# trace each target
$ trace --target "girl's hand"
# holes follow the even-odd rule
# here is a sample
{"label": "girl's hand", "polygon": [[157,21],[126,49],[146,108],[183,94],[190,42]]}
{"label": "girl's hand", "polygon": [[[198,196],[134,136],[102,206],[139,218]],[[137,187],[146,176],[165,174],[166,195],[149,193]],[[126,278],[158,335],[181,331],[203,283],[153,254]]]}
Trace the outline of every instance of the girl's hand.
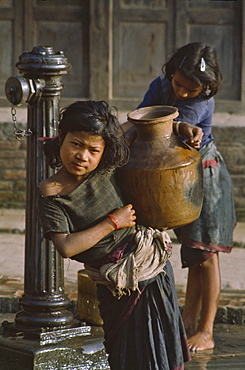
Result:
{"label": "girl's hand", "polygon": [[179,126],[180,135],[187,139],[187,143],[193,147],[193,148],[198,149],[200,146],[203,135],[202,129],[201,128],[190,124],[186,122],[180,122],[180,128]]}
{"label": "girl's hand", "polygon": [[117,209],[113,212],[113,214],[116,218],[118,222],[118,228],[125,228],[133,226],[136,224],[135,219],[136,221],[135,210],[134,211],[133,206],[130,204],[129,204],[125,206]]}
{"label": "girl's hand", "polygon": [[91,248],[102,239],[106,236],[110,234],[113,230],[123,228],[127,228],[135,225],[135,218],[136,220],[135,211],[130,203],[126,206],[116,209],[112,214],[113,218],[109,217],[105,217],[101,222],[90,228],[85,230],[70,234],[50,232],[50,238],[54,245],[62,257],[67,258],[83,252]]}

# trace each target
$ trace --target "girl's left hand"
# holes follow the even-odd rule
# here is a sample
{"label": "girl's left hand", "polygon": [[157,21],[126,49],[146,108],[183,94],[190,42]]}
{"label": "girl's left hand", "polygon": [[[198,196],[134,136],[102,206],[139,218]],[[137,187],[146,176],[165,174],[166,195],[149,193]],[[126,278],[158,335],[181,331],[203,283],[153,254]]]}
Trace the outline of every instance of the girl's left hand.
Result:
{"label": "girl's left hand", "polygon": [[129,146],[133,143],[136,138],[137,134],[136,132],[135,125],[132,124],[127,121],[121,125],[121,126],[124,132],[124,135],[127,142]]}
{"label": "girl's left hand", "polygon": [[186,139],[188,144],[197,150],[200,146],[203,135],[203,132],[201,128],[190,124],[186,122],[180,122],[180,134]]}

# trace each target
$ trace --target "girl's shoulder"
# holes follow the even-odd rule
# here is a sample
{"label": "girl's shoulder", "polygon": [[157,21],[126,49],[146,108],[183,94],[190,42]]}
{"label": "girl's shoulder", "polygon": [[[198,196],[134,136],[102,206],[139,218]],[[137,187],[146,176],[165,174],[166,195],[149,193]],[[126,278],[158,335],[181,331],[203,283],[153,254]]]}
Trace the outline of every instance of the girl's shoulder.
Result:
{"label": "girl's shoulder", "polygon": [[43,197],[54,196],[65,193],[69,192],[69,188],[71,185],[71,179],[67,179],[67,175],[65,170],[63,166],[59,171],[52,175],[48,178],[41,182],[38,186],[39,190],[41,193]]}
{"label": "girl's shoulder", "polygon": [[154,86],[162,89],[165,88],[170,88],[171,86],[171,82],[167,79],[166,78],[165,74],[162,74],[160,75],[153,80],[150,85],[152,87]]}
{"label": "girl's shoulder", "polygon": [[205,97],[199,97],[197,98],[179,101],[176,105],[179,111],[179,119],[190,123],[196,125],[196,124],[200,124],[205,122],[206,125],[211,126],[212,124],[212,120],[214,109],[214,102],[213,98],[209,99],[210,100],[203,98]]}
{"label": "girl's shoulder", "polygon": [[55,178],[55,175],[41,182],[38,186],[40,192],[43,197],[53,196],[58,194],[60,191],[60,185]]}
{"label": "girl's shoulder", "polygon": [[72,176],[62,167],[57,173],[53,175],[49,178],[41,182],[38,186],[39,190],[43,198],[52,197],[61,197],[59,196],[72,197],[76,193],[80,191],[82,184],[87,184],[88,189],[98,186],[98,184],[106,184],[107,176],[110,180],[111,175],[103,175],[102,177],[100,173],[95,171],[85,178],[77,178]]}
{"label": "girl's shoulder", "polygon": [[212,113],[214,109],[214,100],[213,98],[207,99],[204,97],[200,96],[195,98],[184,100],[178,101],[178,105],[180,109],[190,109],[194,111],[199,115],[199,114]]}
{"label": "girl's shoulder", "polygon": [[168,100],[171,90],[171,85],[170,81],[166,79],[164,74],[163,74],[161,75],[160,75],[151,82],[142,102],[138,105],[138,108],[155,105],[162,105],[167,104]]}

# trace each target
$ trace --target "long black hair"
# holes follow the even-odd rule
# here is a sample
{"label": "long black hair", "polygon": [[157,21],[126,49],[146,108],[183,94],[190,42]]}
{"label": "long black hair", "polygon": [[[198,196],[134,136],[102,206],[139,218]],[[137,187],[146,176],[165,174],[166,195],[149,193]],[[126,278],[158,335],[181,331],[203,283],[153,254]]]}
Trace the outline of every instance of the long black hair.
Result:
{"label": "long black hair", "polygon": [[163,65],[162,70],[166,75],[165,77],[171,81],[173,74],[178,70],[188,79],[189,79],[198,85],[203,86],[203,95],[208,99],[215,95],[218,91],[221,85],[222,75],[219,66],[215,49],[210,45],[204,43],[197,42],[193,43],[190,43],[180,48],[176,51],[168,62]]}
{"label": "long black hair", "polygon": [[44,152],[51,168],[58,168],[62,166],[62,162],[60,156],[60,148],[66,136],[67,132],[83,131],[92,135],[98,135],[102,137],[105,143],[105,148],[100,162],[97,168],[102,173],[111,172],[118,167],[122,166],[127,163],[129,156],[129,148],[124,136],[123,131],[116,116],[112,111],[107,102],[103,101],[89,101],[78,101],[61,110],[59,120],[59,137],[44,142]]}

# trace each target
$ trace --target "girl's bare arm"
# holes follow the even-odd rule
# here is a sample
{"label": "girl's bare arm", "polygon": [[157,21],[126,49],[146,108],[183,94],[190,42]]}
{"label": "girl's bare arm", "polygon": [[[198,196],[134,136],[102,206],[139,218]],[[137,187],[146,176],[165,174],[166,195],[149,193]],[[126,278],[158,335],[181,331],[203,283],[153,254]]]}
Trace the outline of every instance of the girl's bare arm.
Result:
{"label": "girl's bare arm", "polygon": [[[56,233],[54,232],[50,233],[50,237],[55,247],[62,257],[68,258],[77,254],[85,251],[89,249],[110,233],[115,230],[116,226],[112,219],[107,216],[105,219],[96,225],[86,230],[75,233],[68,234],[62,233]],[[125,228],[130,227],[135,225],[135,218],[136,220],[135,212],[130,204],[124,207],[119,208],[112,213],[116,218],[118,222],[118,228]]]}
{"label": "girl's bare arm", "polygon": [[188,144],[197,149],[200,147],[201,142],[203,135],[202,129],[199,127],[186,122],[177,121],[173,121],[173,130],[176,135],[184,137],[187,141]]}

